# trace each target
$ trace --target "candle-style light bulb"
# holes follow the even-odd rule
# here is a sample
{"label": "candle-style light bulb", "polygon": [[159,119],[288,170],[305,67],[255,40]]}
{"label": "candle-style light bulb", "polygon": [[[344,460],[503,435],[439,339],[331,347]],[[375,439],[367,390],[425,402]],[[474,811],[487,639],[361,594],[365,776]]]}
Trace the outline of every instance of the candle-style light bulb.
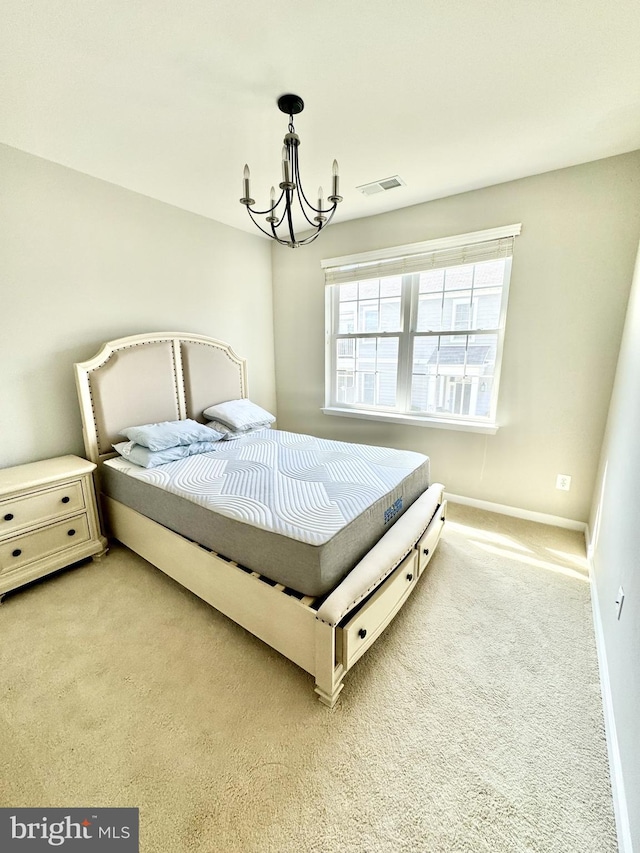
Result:
{"label": "candle-style light bulb", "polygon": [[244,198],[248,199],[250,196],[250,172],[249,167],[245,163],[243,175],[243,180]]}
{"label": "candle-style light bulb", "polygon": [[338,165],[337,160],[334,159],[332,166],[332,196],[338,196],[339,184],[339,169]]}
{"label": "candle-style light bulb", "polygon": [[317,204],[319,212],[322,212],[323,204],[323,190],[321,186],[318,189],[318,202]]}
{"label": "candle-style light bulb", "polygon": [[275,206],[275,197],[276,193],[275,188],[273,185],[270,190],[270,207],[272,212]]}

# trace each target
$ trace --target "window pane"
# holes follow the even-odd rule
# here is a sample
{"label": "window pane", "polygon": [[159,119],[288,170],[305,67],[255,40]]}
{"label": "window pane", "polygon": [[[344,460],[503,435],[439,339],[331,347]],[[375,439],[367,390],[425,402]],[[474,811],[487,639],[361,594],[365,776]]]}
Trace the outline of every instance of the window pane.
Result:
{"label": "window pane", "polygon": [[375,370],[377,338],[356,339],[356,369],[361,370],[365,370],[373,367]]}
{"label": "window pane", "polygon": [[362,332],[374,332],[379,330],[379,302],[377,301],[368,301],[364,302],[360,301],[358,304],[358,327],[357,331]]}
{"label": "window pane", "polygon": [[380,326],[379,331],[399,331],[401,323],[400,317],[401,303],[399,295],[397,298],[380,299]]}
{"label": "window pane", "polygon": [[389,297],[400,297],[402,284],[402,276],[394,276],[396,277],[385,278],[380,280],[380,295],[382,298]]}
{"label": "window pane", "polygon": [[[470,329],[495,329],[499,327],[502,298],[502,277],[504,273],[504,261],[479,264],[473,266],[457,267],[420,274],[416,326],[416,332],[437,331],[466,331]],[[442,285],[441,289],[435,289],[438,283]],[[436,273],[440,274],[437,282]],[[498,285],[494,282],[499,278]]]}
{"label": "window pane", "polygon": [[436,269],[420,273],[419,284],[419,293],[430,293],[442,291],[444,290],[444,269]]}
{"label": "window pane", "polygon": [[337,372],[337,389],[336,398],[338,403],[355,403],[354,384],[354,373],[352,372],[339,370]]}
{"label": "window pane", "polygon": [[439,331],[442,327],[443,299],[443,292],[438,293],[426,294],[420,294],[418,298],[418,310],[416,328],[417,331]]}
{"label": "window pane", "polygon": [[379,296],[379,280],[375,279],[370,281],[359,282],[359,288],[358,297],[360,300],[376,298],[376,300]]}
{"label": "window pane", "polygon": [[501,287],[503,282],[506,261],[503,259],[486,262],[476,264],[475,275],[475,287],[497,286]]}
{"label": "window pane", "polygon": [[502,287],[493,287],[478,290],[474,288],[473,301],[474,322],[472,327],[480,329],[495,329],[499,326],[502,291]]}
{"label": "window pane", "polygon": [[340,302],[339,309],[339,325],[338,334],[345,334],[354,333],[356,330],[356,318],[357,302]]}
{"label": "window pane", "polygon": [[338,339],[336,349],[336,367],[339,372],[347,371],[352,372],[355,370],[355,340],[351,339]]}
{"label": "window pane", "polygon": [[473,277],[474,265],[469,265],[465,266],[456,266],[445,269],[445,290],[448,291],[454,290],[467,289],[471,287],[473,282]]}
{"label": "window pane", "polygon": [[401,298],[402,276],[391,278],[339,285],[339,313],[338,334],[351,334],[361,332],[396,332],[401,330]]}
{"label": "window pane", "polygon": [[497,335],[454,336],[418,337],[414,338],[411,393],[412,410],[435,415],[442,414],[472,417],[488,417],[490,413],[497,342]]}
{"label": "window pane", "polygon": [[446,300],[445,304],[450,312],[449,317],[449,323],[444,326],[457,331],[466,331],[473,327],[471,305],[471,291],[459,291],[454,298]]}
{"label": "window pane", "polygon": [[[337,377],[336,398],[338,403],[360,404],[370,406],[394,407],[396,403],[397,387],[397,370],[399,338],[360,338],[338,341],[336,379]],[[347,350],[346,344],[351,344],[353,349]]]}
{"label": "window pane", "polygon": [[474,327],[480,329],[493,329],[498,328],[500,321],[500,313],[502,298],[502,290],[506,263],[504,259],[481,263],[475,266],[473,299],[475,320]]}
{"label": "window pane", "polygon": [[358,282],[344,284],[339,287],[339,297],[340,301],[353,301],[357,300]]}

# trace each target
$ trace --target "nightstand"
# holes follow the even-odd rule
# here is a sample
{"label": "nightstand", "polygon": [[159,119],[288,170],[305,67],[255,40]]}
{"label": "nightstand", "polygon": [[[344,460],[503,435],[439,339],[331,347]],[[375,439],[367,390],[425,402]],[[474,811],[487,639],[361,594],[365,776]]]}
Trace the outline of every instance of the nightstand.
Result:
{"label": "nightstand", "polygon": [[0,470],[0,598],[8,591],[90,556],[97,560],[107,552],[107,542],[100,530],[92,473],[97,466],[92,462],[70,455]]}

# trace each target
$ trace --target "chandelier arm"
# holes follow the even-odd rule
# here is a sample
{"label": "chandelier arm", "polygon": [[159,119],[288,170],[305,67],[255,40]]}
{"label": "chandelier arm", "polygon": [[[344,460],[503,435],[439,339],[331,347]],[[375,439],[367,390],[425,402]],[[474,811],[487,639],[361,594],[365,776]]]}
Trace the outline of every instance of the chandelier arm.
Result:
{"label": "chandelier arm", "polygon": [[317,208],[312,204],[308,200],[305,195],[299,175],[299,171],[296,169],[296,182],[299,193],[298,193],[302,208],[302,198],[310,209],[319,214],[324,214],[326,211],[321,208]]}
{"label": "chandelier arm", "polygon": [[279,237],[276,233],[273,224],[272,225],[273,234],[270,233],[261,226],[256,220],[252,214],[248,207],[247,209],[251,219],[258,229],[268,237],[276,239],[280,244],[285,245],[289,245],[289,241],[284,240]]}
{"label": "chandelier arm", "polygon": [[276,210],[282,200],[283,197],[285,193],[285,190],[282,190],[280,195],[278,199],[275,203],[272,208],[272,212]]}
{"label": "chandelier arm", "polygon": [[329,214],[325,222],[314,224],[315,233],[304,239],[298,242],[299,247],[307,244],[313,242],[330,222],[337,208],[337,203],[334,203],[330,211],[325,212]]}
{"label": "chandelier arm", "polygon": [[284,191],[283,189],[277,201],[270,207],[264,210],[257,210],[247,205],[247,210],[254,214],[259,216],[264,215],[273,214],[276,209],[280,203],[284,195]]}
{"label": "chandelier arm", "polygon": [[323,227],[326,227],[331,221],[336,211],[338,203],[334,201],[332,208],[328,211],[326,212],[328,213],[327,220],[323,223]]}
{"label": "chandelier arm", "polygon": [[317,208],[309,202],[305,195],[303,190],[299,172],[299,162],[296,156],[295,167],[296,190],[301,210],[306,220],[312,228],[318,228],[322,226],[322,223],[318,224],[317,222],[311,220],[305,209],[305,203],[313,211],[320,215],[324,214],[323,210]]}
{"label": "chandelier arm", "polygon": [[272,214],[275,210],[279,204],[282,199],[284,192],[284,190],[279,198],[272,207],[264,210],[257,210],[253,208],[246,208],[256,215],[265,215]]}
{"label": "chandelier arm", "polygon": [[312,205],[307,199],[304,192],[299,174],[299,170],[297,170],[296,179],[296,189],[301,210],[304,217],[311,227],[317,228],[319,223],[312,221],[305,208],[305,204],[313,211],[321,215],[321,212]]}
{"label": "chandelier arm", "polygon": [[317,230],[311,235],[298,243],[299,246],[303,246],[315,241],[320,234],[323,229],[319,226],[317,226]]}

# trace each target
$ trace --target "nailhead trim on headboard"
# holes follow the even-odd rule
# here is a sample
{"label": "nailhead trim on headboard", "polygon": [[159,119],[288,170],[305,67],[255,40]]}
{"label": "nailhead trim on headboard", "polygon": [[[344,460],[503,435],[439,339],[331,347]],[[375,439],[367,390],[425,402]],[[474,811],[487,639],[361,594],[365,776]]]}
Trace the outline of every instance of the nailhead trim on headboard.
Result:
{"label": "nailhead trim on headboard", "polygon": [[[177,407],[180,411],[180,390],[177,377],[175,349],[175,338],[168,336],[146,341],[141,341],[131,344],[119,346],[111,351],[103,361],[88,371],[89,375],[101,369],[116,355],[124,350],[147,346],[151,344],[166,343],[172,343],[173,349],[174,385]],[[106,450],[102,445],[102,436],[99,436],[96,428],[96,439],[98,448],[98,452],[102,455],[110,452],[112,448],[110,443]],[[95,429],[96,419],[96,412],[90,376],[89,377],[89,389],[94,426]]]}
{"label": "nailhead trim on headboard", "polygon": [[[95,358],[75,365],[78,388],[83,418],[83,429],[87,456],[95,461],[100,461],[99,457],[109,457],[113,455],[111,444],[105,445],[106,436],[98,435],[98,429],[95,390],[92,384],[92,377],[116,355],[125,350],[160,343],[169,343],[172,348],[173,382],[175,393],[176,409],[182,418],[187,416],[187,389],[182,359],[182,344],[192,344],[213,348],[224,354],[238,370],[238,386],[242,397],[247,397],[246,369],[245,360],[236,355],[231,347],[224,342],[204,336],[176,333],[156,334],[134,336],[107,342]],[[106,354],[101,358],[103,349]]]}

